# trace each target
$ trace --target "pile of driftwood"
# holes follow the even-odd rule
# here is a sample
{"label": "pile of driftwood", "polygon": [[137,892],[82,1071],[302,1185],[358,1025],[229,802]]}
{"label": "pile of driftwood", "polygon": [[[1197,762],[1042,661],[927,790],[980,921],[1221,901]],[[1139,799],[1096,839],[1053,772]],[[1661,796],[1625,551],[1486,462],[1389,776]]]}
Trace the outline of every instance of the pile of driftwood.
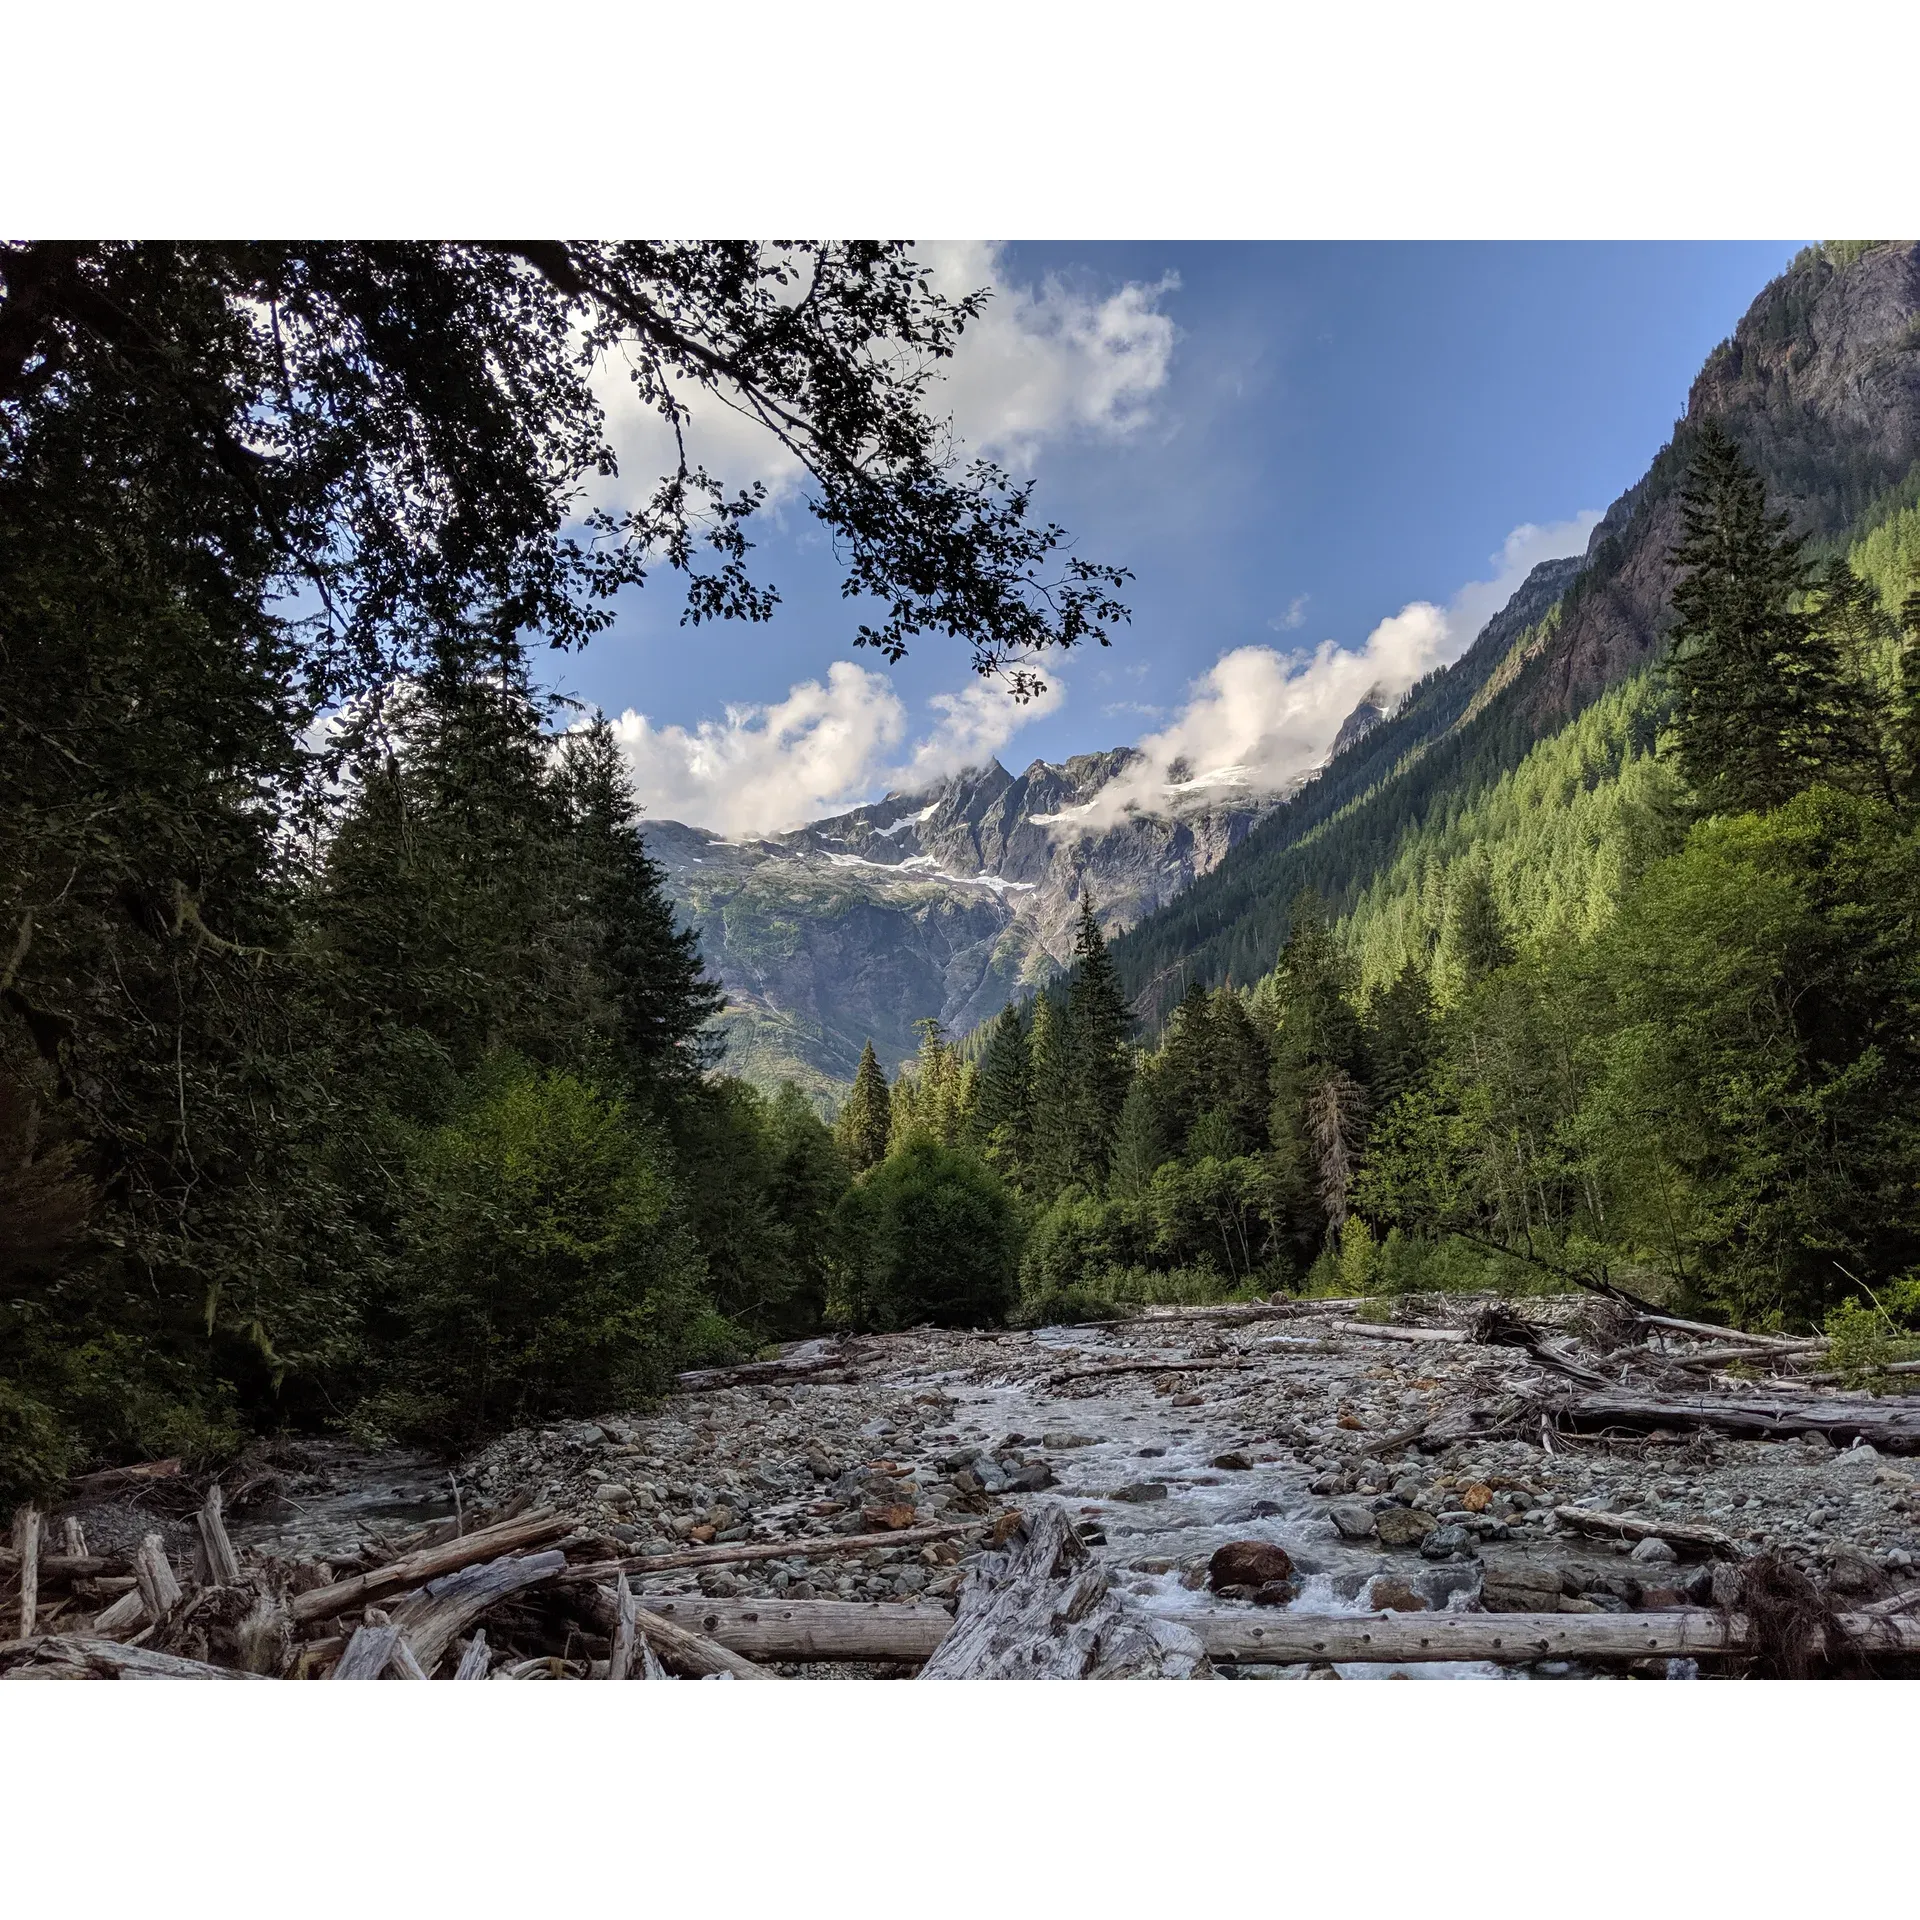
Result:
{"label": "pile of driftwood", "polygon": [[[151,1534],[121,1572],[67,1528],[58,1553],[41,1553],[41,1516],[30,1506],[15,1516],[9,1559],[19,1636],[0,1644],[4,1678],[253,1679],[778,1678],[772,1664],[851,1662],[920,1669],[920,1678],[1208,1678],[1220,1664],[1575,1660],[1615,1662],[1753,1653],[1759,1632],[1740,1612],[1700,1609],[1635,1615],[1308,1613],[1205,1606],[1175,1621],[1143,1609],[1092,1556],[1057,1501],[994,1526],[1004,1550],[978,1555],[954,1615],[938,1604],[654,1596],[635,1592],[633,1576],[759,1557],[839,1553],[982,1532],[982,1523],[759,1543],[604,1561],[552,1511],[533,1507],[350,1572],[241,1559],[227,1536],[217,1487],[197,1515],[198,1549],[185,1578]],[[1920,1655],[1919,1590],[1849,1614],[1825,1616],[1800,1636],[1799,1653],[1819,1657],[1830,1634],[1851,1657]]]}

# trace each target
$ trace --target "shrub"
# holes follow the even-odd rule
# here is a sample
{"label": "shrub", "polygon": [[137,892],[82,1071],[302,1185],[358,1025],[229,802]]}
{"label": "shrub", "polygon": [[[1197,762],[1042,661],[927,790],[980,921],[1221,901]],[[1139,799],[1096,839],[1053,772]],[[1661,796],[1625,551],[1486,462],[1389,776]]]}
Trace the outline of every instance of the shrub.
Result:
{"label": "shrub", "polygon": [[911,1139],[849,1189],[835,1211],[836,1275],[835,1316],[856,1326],[886,1330],[927,1322],[951,1326],[988,1324],[1003,1319],[1013,1301],[1021,1228],[1013,1199],[997,1174],[975,1155],[923,1136]]}
{"label": "shrub", "polygon": [[387,1384],[365,1410],[373,1422],[453,1449],[470,1446],[514,1424],[558,1414],[584,1414],[645,1400],[665,1389],[706,1306],[698,1251],[680,1216],[664,1145],[625,1107],[569,1073],[542,1073],[512,1061],[492,1067],[465,1115],[417,1139],[401,1230],[411,1272],[398,1310],[397,1358]]}
{"label": "shrub", "polygon": [[56,1490],[72,1468],[72,1441],[50,1409],[5,1382],[0,1380],[0,1512],[29,1499],[46,1497]]}

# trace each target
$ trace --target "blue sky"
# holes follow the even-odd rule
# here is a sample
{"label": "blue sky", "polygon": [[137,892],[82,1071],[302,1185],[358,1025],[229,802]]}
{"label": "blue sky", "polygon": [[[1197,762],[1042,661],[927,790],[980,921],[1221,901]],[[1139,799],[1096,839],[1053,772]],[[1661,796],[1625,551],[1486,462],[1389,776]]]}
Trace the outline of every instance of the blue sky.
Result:
{"label": "blue sky", "polygon": [[[1233,244],[1145,243],[935,248],[949,285],[993,283],[998,294],[949,396],[966,437],[1038,480],[1037,505],[1072,530],[1079,551],[1133,568],[1133,621],[1112,647],[1065,658],[1048,709],[1023,719],[969,675],[961,650],[932,640],[896,669],[857,651],[826,547],[792,493],[760,526],[756,565],[785,596],[773,625],[683,629],[669,576],[623,603],[619,624],[583,654],[555,662],[561,686],[620,717],[646,809],[736,831],[764,831],[996,750],[1009,766],[1145,739],[1262,782],[1309,763],[1369,677],[1393,682],[1458,651],[1531,558],[1584,545],[1585,521],[1639,477],[1678,417],[1699,364],[1800,244]],[[717,463],[746,478],[758,455],[729,431],[714,443]],[[651,444],[635,428],[622,459],[636,477]],[[1510,534],[1526,525],[1555,531],[1521,542],[1500,562]],[[1331,641],[1315,670],[1297,656]]]}

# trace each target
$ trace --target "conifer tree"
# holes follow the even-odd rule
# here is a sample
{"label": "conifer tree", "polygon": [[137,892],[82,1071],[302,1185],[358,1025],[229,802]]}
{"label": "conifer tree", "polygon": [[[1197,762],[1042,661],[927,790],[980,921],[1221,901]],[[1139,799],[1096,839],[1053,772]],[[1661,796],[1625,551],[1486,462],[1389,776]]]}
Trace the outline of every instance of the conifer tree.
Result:
{"label": "conifer tree", "polygon": [[1421,1080],[1436,1051],[1432,992],[1426,973],[1416,962],[1409,960],[1391,984],[1375,993],[1368,1007],[1365,1028],[1369,1086],[1376,1110],[1382,1112]]}
{"label": "conifer tree", "polygon": [[1152,1085],[1159,1104],[1159,1127],[1173,1152],[1184,1151],[1188,1135],[1211,1101],[1213,1071],[1213,997],[1201,982],[1192,982],[1168,1023],[1159,1066]]}
{"label": "conifer tree", "polygon": [[847,1101],[841,1111],[836,1128],[836,1138],[849,1170],[856,1174],[866,1172],[886,1157],[891,1127],[891,1095],[870,1038],[865,1044]]}
{"label": "conifer tree", "polygon": [[1025,1178],[1031,1143],[1031,1074],[1027,1025],[1019,1008],[1009,1002],[995,1020],[979,1060],[970,1131],[974,1143],[1004,1175],[1020,1185]]}
{"label": "conifer tree", "polygon": [[1901,609],[1902,645],[1900,656],[1900,691],[1894,726],[1895,749],[1901,795],[1908,806],[1920,805],[1920,588],[1908,594]]}
{"label": "conifer tree", "polygon": [[1051,1199],[1072,1177],[1073,1084],[1065,1019],[1051,995],[1043,993],[1036,997],[1029,1041],[1030,1079],[1030,1139],[1028,1176],[1034,1195],[1043,1201]]}
{"label": "conifer tree", "polygon": [[1514,962],[1515,950],[1484,859],[1466,860],[1450,893],[1443,949],[1452,981],[1463,990]]}
{"label": "conifer tree", "polygon": [[1165,1148],[1158,1104],[1149,1073],[1142,1071],[1135,1076],[1122,1107],[1109,1170],[1109,1190],[1114,1196],[1135,1199],[1146,1196],[1156,1170],[1170,1157]]}
{"label": "conifer tree", "polygon": [[1861,740],[1858,689],[1849,683],[1833,631],[1795,603],[1809,585],[1802,538],[1789,533],[1787,515],[1767,511],[1764,483],[1722,427],[1707,423],[1682,498],[1684,535],[1669,556],[1685,573],[1671,595],[1677,617],[1670,659],[1681,769],[1705,805],[1716,811],[1767,810],[1817,781],[1845,783],[1858,772]]}
{"label": "conifer tree", "polygon": [[1104,1182],[1122,1107],[1133,1072],[1128,1041],[1134,1023],[1096,918],[1090,892],[1083,889],[1073,974],[1068,987],[1067,1019],[1071,1070],[1070,1164],[1073,1176],[1096,1188]]}
{"label": "conifer tree", "polygon": [[1208,1110],[1218,1116],[1233,1155],[1244,1155],[1262,1152],[1268,1144],[1269,1054],[1238,994],[1228,985],[1213,995],[1209,1019]]}

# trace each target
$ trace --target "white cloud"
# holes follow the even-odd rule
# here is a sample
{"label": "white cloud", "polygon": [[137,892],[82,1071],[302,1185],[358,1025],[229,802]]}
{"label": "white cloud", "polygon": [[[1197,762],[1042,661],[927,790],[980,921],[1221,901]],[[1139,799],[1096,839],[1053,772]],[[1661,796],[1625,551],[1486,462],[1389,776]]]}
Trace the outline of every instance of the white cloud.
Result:
{"label": "white cloud", "polygon": [[1270,629],[1276,631],[1290,631],[1300,629],[1306,622],[1306,607],[1311,596],[1304,593],[1294,597],[1284,612],[1269,619],[1267,624]]}
{"label": "white cloud", "polygon": [[[953,357],[940,366],[926,402],[933,413],[951,415],[961,448],[993,457],[1021,470],[1030,467],[1045,443],[1073,433],[1121,439],[1150,419],[1150,402],[1168,378],[1177,329],[1158,303],[1178,285],[1171,274],[1157,282],[1129,282],[1106,294],[1092,294],[1051,275],[1034,286],[1013,283],[998,243],[931,243],[915,249],[936,291],[956,297],[990,286],[994,292],[981,315],[965,329]],[[693,415],[685,430],[689,455],[730,489],[761,482],[776,509],[797,496],[804,470],[766,431],[697,387],[683,386],[679,395]],[[617,477],[592,483],[590,503],[615,507],[640,503],[679,459],[672,430],[636,393],[624,364],[615,356],[604,359],[593,380],[620,469]]]}
{"label": "white cloud", "polygon": [[918,788],[993,757],[1021,726],[1058,706],[1063,692],[1053,678],[1045,695],[1020,706],[996,683],[975,680],[957,693],[935,694],[928,704],[939,717],[902,759],[896,753],[909,730],[907,709],[885,675],[842,661],[830,665],[825,681],[798,682],[780,702],[728,706],[723,719],[657,727],[631,708],[612,724],[631,769],[637,799],[649,817],[679,820],[736,837],[778,833],[859,804],[885,790]]}
{"label": "white cloud", "polygon": [[1144,760],[1104,788],[1089,806],[1055,818],[1062,831],[1098,831],[1114,824],[1128,807],[1158,813],[1217,788],[1283,793],[1326,759],[1341,723],[1369,693],[1391,705],[1421,676],[1459,656],[1541,560],[1582,551],[1599,514],[1585,510],[1572,521],[1516,528],[1493,558],[1495,576],[1462,587],[1446,607],[1415,601],[1377,625],[1359,649],[1326,640],[1310,651],[1281,652],[1266,646],[1246,646],[1226,653],[1189,688],[1188,703],[1171,725],[1139,741]]}

